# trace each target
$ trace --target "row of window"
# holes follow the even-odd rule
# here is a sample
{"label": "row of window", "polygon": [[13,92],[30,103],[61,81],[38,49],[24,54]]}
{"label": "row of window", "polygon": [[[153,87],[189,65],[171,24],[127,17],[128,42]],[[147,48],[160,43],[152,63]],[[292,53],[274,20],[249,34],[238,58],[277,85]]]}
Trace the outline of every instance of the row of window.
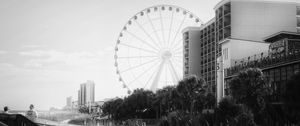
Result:
{"label": "row of window", "polygon": [[215,79],[215,71],[211,71],[206,73],[201,74],[203,77],[205,81],[214,81]]}
{"label": "row of window", "polygon": [[215,35],[213,32],[212,34],[208,36],[207,35],[208,39],[206,37],[201,39],[200,40],[201,44],[200,42],[201,46],[202,47],[212,43],[215,43]]}
{"label": "row of window", "polygon": [[202,30],[200,32],[200,38],[203,38],[208,35],[214,32],[215,30],[215,23],[213,23],[211,24]]}
{"label": "row of window", "polygon": [[[300,27],[300,17],[297,17],[297,27]],[[299,14],[299,16],[300,16],[300,15]]]}
{"label": "row of window", "polygon": [[215,53],[214,52],[207,55],[203,55],[205,56],[200,57],[201,59],[201,63],[200,61],[201,65],[202,65],[212,61],[215,61],[216,57],[215,59]]}

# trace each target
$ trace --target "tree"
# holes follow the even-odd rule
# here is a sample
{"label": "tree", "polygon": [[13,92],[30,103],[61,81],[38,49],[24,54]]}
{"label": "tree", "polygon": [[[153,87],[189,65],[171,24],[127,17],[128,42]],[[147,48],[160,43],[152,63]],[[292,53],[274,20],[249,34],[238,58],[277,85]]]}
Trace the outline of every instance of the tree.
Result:
{"label": "tree", "polygon": [[216,108],[217,120],[218,123],[222,125],[222,124],[226,125],[235,126],[255,126],[256,124],[254,121],[254,117],[252,111],[246,106],[242,104],[239,104],[235,103],[234,99],[233,99],[229,97],[224,97],[220,102],[218,108]]}
{"label": "tree", "polygon": [[154,93],[148,90],[140,89],[135,89],[132,94],[125,98],[124,99],[122,106],[121,105],[122,110],[119,111],[120,115],[122,115],[123,118],[118,118],[124,120],[132,118],[155,118],[155,111],[152,105],[152,101],[154,100]]}
{"label": "tree", "polygon": [[81,107],[80,107],[78,111],[81,113],[83,113],[88,114],[89,112],[89,108],[84,106],[83,106]]}
{"label": "tree", "polygon": [[[204,106],[205,93],[206,93],[205,81],[201,78],[199,78],[196,76],[190,76],[186,78],[185,78],[179,82],[179,83],[176,88],[177,93],[179,97],[179,99],[181,103],[181,108],[182,110],[190,112],[190,114],[193,114],[195,112],[202,112],[203,107],[199,106],[200,105]],[[197,101],[198,105],[196,108],[195,106]]]}
{"label": "tree", "polygon": [[237,102],[237,103],[241,103],[246,105],[255,112],[261,112],[265,107],[265,98],[269,93],[269,85],[261,70],[257,68],[250,68],[243,71],[241,72],[229,82],[229,86],[231,95]]}
{"label": "tree", "polygon": [[119,119],[119,113],[120,115],[119,111],[121,108],[122,102],[123,104],[123,99],[119,98],[115,98],[117,99],[113,99],[104,103],[102,107],[102,116],[108,116],[113,119]]}
{"label": "tree", "polygon": [[300,72],[296,72],[289,80],[286,86],[286,91],[284,99],[284,108],[287,114],[286,114],[292,122],[296,123],[300,123]]}
{"label": "tree", "polygon": [[168,112],[170,112],[175,109],[174,104],[177,101],[175,97],[173,97],[172,93],[175,89],[175,86],[167,86],[163,88],[156,91],[155,97],[153,103],[153,105],[157,112],[159,112],[160,116],[161,114],[165,116],[166,116]]}
{"label": "tree", "polygon": [[218,122],[222,124],[227,125],[233,120],[234,120],[235,117],[239,115],[240,111],[240,109],[239,105],[236,104],[233,99],[229,97],[226,97],[222,99],[219,103],[218,107],[216,109],[217,118]]}

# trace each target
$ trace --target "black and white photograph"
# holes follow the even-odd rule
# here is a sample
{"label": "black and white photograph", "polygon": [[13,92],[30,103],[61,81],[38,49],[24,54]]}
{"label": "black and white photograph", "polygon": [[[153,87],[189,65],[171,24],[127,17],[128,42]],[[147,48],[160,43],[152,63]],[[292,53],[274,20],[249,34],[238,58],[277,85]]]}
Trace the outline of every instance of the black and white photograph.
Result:
{"label": "black and white photograph", "polygon": [[300,0],[0,0],[0,126],[300,126]]}

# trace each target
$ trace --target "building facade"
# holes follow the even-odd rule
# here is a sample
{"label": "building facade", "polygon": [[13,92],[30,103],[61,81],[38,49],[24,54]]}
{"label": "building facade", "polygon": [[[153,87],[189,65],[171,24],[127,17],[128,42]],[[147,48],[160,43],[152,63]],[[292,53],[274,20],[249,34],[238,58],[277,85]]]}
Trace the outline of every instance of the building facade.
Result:
{"label": "building facade", "polygon": [[184,41],[183,45],[184,49],[184,68],[183,66],[184,75],[185,77],[191,74],[200,75],[200,60],[201,59],[197,58],[199,53],[200,55],[200,50],[196,48],[200,46],[200,42],[199,39],[197,39],[200,35],[200,31],[199,27],[188,27],[183,30],[183,35]]}
{"label": "building facade", "polygon": [[[184,55],[188,51],[190,53],[194,52],[198,54],[196,62],[188,62],[184,67],[196,66],[200,63],[200,68],[196,71],[188,70],[185,75],[200,73],[199,76],[204,78],[210,88],[211,92],[215,93],[218,101],[225,95],[224,86],[224,70],[240,63],[240,60],[251,55],[253,59],[256,58],[255,54],[263,52],[263,56],[268,56],[270,42],[264,42],[265,38],[273,34],[281,31],[296,32],[300,32],[300,4],[296,2],[281,2],[269,0],[222,0],[214,7],[215,13],[215,17],[211,20],[199,28],[200,36],[195,40],[189,40],[189,42],[199,42],[201,46],[186,49],[184,46]],[[188,30],[183,31],[184,38],[188,34]],[[185,55],[184,57],[184,63],[187,61]],[[194,51],[192,50],[200,50],[200,52]]]}
{"label": "building facade", "polygon": [[95,86],[94,82],[89,80],[89,81],[86,82],[80,85],[80,90],[78,92],[78,105],[81,106],[89,106],[95,102]]}
{"label": "building facade", "polygon": [[[223,69],[226,69],[248,60],[257,58],[261,56],[256,53],[262,53],[261,57],[265,57],[269,56],[269,48],[270,42],[265,41],[269,36],[282,31],[295,32],[299,31],[298,23],[300,22],[299,17],[298,13],[300,4],[295,2],[279,2],[271,1],[255,0],[251,1],[233,0],[224,0],[219,3],[215,6],[216,16],[216,23],[218,31],[216,35],[218,43],[221,46],[222,54],[220,58],[222,63],[219,63]],[[217,97],[218,101],[225,95],[226,84],[222,83],[218,83],[219,87],[224,88],[219,90]],[[224,82],[224,76],[217,76],[218,79],[223,80],[217,82]]]}
{"label": "building facade", "polygon": [[216,43],[215,34],[215,19],[213,18],[207,23],[198,28],[194,27],[188,27],[183,30],[183,34],[184,42],[183,40],[184,50],[184,59],[183,57],[184,64],[184,77],[185,77],[189,75],[197,75],[198,77],[202,77],[206,82],[211,93],[215,94],[216,84],[216,77],[215,79],[216,71],[216,61],[215,63],[217,52],[219,51],[215,48],[219,48]]}
{"label": "building facade", "polygon": [[[268,52],[263,52],[250,56],[244,58],[237,61],[239,63],[224,70],[224,74],[225,84],[224,82],[225,95],[229,95],[229,89],[228,83],[232,77],[236,76],[239,71],[249,68],[256,67],[261,69],[264,74],[270,82],[270,86],[271,92],[275,92],[270,97],[270,102],[281,103],[284,96],[283,94],[286,92],[286,85],[292,75],[297,72],[300,72],[300,33],[284,32],[280,32],[271,36],[264,41],[270,43],[269,50]],[[265,53],[268,55],[263,54]]]}

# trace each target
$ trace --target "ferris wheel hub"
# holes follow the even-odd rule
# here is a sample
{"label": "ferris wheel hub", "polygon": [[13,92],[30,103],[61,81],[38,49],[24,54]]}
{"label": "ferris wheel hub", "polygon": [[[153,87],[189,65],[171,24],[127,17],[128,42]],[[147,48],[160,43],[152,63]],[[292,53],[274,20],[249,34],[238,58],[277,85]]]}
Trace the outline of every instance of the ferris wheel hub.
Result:
{"label": "ferris wheel hub", "polygon": [[171,58],[172,56],[172,55],[171,51],[167,50],[163,51],[162,50],[161,57],[163,60],[167,60]]}

